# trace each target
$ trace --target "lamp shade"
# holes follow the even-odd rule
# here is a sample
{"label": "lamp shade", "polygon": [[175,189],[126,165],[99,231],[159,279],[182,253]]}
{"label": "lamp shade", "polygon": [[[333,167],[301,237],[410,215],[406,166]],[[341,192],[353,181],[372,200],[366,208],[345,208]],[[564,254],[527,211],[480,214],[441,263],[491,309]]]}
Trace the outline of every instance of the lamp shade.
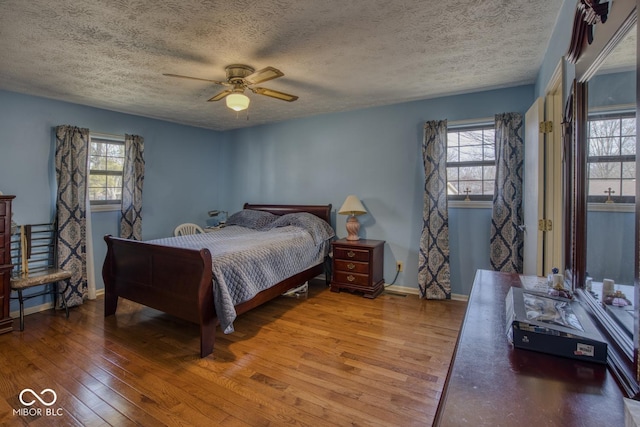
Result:
{"label": "lamp shade", "polygon": [[360,215],[368,213],[358,198],[354,195],[349,195],[345,200],[342,206],[338,212],[339,214],[348,215]]}
{"label": "lamp shade", "polygon": [[226,103],[227,107],[235,111],[241,111],[247,109],[251,100],[245,95],[241,93],[230,93],[226,98]]}

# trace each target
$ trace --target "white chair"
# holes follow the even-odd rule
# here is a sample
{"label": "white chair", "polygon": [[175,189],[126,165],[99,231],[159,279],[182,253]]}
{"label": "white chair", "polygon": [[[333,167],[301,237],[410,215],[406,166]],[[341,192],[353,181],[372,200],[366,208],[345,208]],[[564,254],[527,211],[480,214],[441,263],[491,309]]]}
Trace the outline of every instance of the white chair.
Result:
{"label": "white chair", "polygon": [[204,231],[201,227],[196,224],[192,223],[183,223],[175,228],[174,232],[174,236],[178,236],[195,234],[204,233]]}

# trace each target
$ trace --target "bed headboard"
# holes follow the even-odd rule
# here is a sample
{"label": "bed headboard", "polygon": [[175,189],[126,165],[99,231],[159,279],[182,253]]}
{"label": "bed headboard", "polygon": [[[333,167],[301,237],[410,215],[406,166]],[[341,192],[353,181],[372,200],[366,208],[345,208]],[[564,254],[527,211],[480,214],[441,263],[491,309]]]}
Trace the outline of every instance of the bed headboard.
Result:
{"label": "bed headboard", "polygon": [[248,209],[266,211],[278,215],[284,215],[289,213],[302,212],[308,212],[322,219],[330,224],[330,217],[332,206],[331,204],[325,205],[280,205],[272,204],[274,205],[262,204],[253,204],[245,203],[242,209]]}

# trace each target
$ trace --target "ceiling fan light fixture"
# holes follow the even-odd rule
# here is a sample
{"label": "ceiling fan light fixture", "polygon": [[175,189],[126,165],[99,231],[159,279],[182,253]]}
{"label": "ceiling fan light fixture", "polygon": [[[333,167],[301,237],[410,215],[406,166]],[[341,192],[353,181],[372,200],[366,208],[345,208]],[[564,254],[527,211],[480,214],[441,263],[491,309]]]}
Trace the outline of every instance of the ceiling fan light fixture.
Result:
{"label": "ceiling fan light fixture", "polygon": [[269,66],[257,71],[252,67],[242,64],[233,64],[225,67],[227,80],[221,81],[174,74],[163,74],[166,76],[208,82],[228,87],[227,89],[220,91],[206,101],[209,102],[214,102],[225,99],[227,107],[237,112],[247,110],[251,100],[244,94],[245,90],[249,90],[255,94],[261,95],[289,102],[297,100],[298,96],[263,87],[253,87],[253,85],[284,76],[284,73],[277,69]]}
{"label": "ceiling fan light fixture", "polygon": [[226,96],[226,103],[227,107],[237,112],[247,109],[251,100],[245,95],[241,93],[233,93]]}

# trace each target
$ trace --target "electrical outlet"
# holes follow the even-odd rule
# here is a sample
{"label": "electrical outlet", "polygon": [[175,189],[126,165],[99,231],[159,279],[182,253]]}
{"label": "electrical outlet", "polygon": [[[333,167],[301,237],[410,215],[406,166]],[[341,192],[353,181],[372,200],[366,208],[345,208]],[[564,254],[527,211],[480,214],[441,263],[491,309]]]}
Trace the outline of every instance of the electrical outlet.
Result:
{"label": "electrical outlet", "polygon": [[403,262],[397,260],[396,267],[397,272],[402,272],[403,270],[404,265]]}

